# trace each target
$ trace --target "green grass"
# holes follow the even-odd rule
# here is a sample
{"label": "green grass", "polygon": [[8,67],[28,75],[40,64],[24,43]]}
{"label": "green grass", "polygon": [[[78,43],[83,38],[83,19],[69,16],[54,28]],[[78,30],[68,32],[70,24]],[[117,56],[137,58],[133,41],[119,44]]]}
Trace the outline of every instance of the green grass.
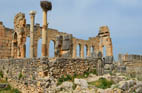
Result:
{"label": "green grass", "polygon": [[0,83],[4,83],[9,85],[8,86],[7,88],[0,89],[0,93],[22,93],[17,89],[15,89],[10,86],[6,80],[4,80],[0,79]]}
{"label": "green grass", "polygon": [[98,88],[104,89],[109,88],[110,88],[113,83],[114,85],[114,82],[112,81],[110,81],[104,78],[100,78],[99,80],[91,82],[89,82],[89,85],[93,85],[97,87]]}

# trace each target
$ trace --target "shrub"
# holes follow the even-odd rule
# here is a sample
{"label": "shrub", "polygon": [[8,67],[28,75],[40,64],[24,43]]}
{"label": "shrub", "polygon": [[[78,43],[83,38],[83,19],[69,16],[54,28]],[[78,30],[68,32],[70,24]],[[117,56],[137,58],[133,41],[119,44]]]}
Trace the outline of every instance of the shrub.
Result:
{"label": "shrub", "polygon": [[107,89],[105,88],[110,88],[111,86],[114,82],[112,81],[110,81],[104,78],[100,78],[99,80],[93,82],[89,82],[89,84],[94,85],[98,88]]}
{"label": "shrub", "polygon": [[73,83],[72,89],[75,90],[77,86],[77,85]]}
{"label": "shrub", "polygon": [[23,76],[22,73],[19,73],[18,79],[20,80]]}
{"label": "shrub", "polygon": [[0,71],[0,78],[3,78],[3,71]]}

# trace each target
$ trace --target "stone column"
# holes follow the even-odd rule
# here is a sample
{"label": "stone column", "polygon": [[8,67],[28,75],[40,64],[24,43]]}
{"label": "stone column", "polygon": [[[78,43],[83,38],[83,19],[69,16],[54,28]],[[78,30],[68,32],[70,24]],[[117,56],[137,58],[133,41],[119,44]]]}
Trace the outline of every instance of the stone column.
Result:
{"label": "stone column", "polygon": [[91,55],[91,51],[90,48],[91,50],[90,46],[88,46],[87,57],[90,57]]}
{"label": "stone column", "polygon": [[80,48],[80,57],[83,58],[84,58],[84,45],[81,45]]}
{"label": "stone column", "polygon": [[42,34],[42,55],[43,57],[47,56],[47,30],[48,26],[47,21],[47,11],[51,10],[52,9],[52,5],[51,2],[47,1],[41,1],[40,4],[43,11],[43,21]]}
{"label": "stone column", "polygon": [[36,57],[34,55],[34,30],[35,16],[36,12],[34,11],[30,11],[30,17],[31,21],[30,28],[30,58]]}
{"label": "stone column", "polygon": [[76,58],[76,49],[77,45],[75,44],[73,44],[73,53],[72,57],[75,58]]}

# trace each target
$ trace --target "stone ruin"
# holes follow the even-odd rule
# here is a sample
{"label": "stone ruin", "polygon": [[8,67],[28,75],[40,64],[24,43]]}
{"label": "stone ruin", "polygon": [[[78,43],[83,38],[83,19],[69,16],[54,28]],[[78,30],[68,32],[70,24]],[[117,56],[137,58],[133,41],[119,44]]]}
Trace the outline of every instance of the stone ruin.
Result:
{"label": "stone ruin", "polygon": [[[4,26],[2,22],[0,22],[0,62],[2,65],[0,66],[0,70],[4,70],[4,72],[8,78],[8,79],[12,79],[14,81],[9,81],[13,84],[18,84],[14,86],[23,91],[29,91],[32,93],[30,89],[30,87],[33,88],[33,86],[32,85],[36,82],[30,82],[36,80],[37,86],[34,86],[35,91],[39,91],[42,87],[38,85],[38,82],[42,83],[41,82],[39,78],[52,77],[57,78],[62,76],[60,75],[65,75],[69,74],[72,75],[75,73],[81,74],[87,71],[96,69],[98,75],[102,75],[105,73],[104,70],[105,65],[111,65],[113,62],[113,52],[112,41],[110,36],[110,32],[108,26],[104,26],[100,27],[99,34],[95,37],[89,37],[89,39],[88,40],[84,40],[76,38],[71,34],[60,32],[56,29],[48,28],[47,16],[47,12],[51,10],[52,6],[51,2],[47,1],[41,1],[41,6],[43,13],[43,25],[41,28],[39,24],[35,24],[35,21],[36,11],[30,11],[30,14],[29,12],[31,23],[27,25],[26,21],[25,14],[20,12],[14,17],[14,29],[11,29]],[[53,41],[55,45],[54,47],[55,55],[55,60],[50,60],[49,57],[49,45],[50,41]],[[37,52],[38,42],[41,38],[42,40],[42,56],[41,58],[37,58]],[[30,55],[30,59],[26,58],[26,38],[29,37],[30,39],[30,49],[29,53]],[[21,81],[20,82],[17,78],[18,73],[22,73],[26,75],[25,80]],[[79,57],[77,57],[77,48],[78,44],[80,49],[79,52]],[[25,85],[28,81],[29,87],[28,87]],[[88,57],[83,56],[86,50],[86,55]],[[106,51],[103,51],[104,46],[105,48],[106,46]],[[84,52],[84,49],[86,45],[86,49]],[[20,87],[18,87],[19,83],[21,87]],[[106,52],[106,56],[104,56],[105,54],[104,53]],[[12,69],[14,70],[10,70],[9,67]],[[7,69],[2,69],[3,67]],[[27,69],[29,73],[25,73],[27,72]],[[7,74],[5,73],[9,71]],[[22,87],[23,85],[24,87],[23,89]],[[92,52],[91,50],[92,47]],[[35,80],[32,79],[34,78]],[[38,88],[36,87],[39,86]]]}
{"label": "stone ruin", "polygon": [[[30,14],[31,24],[27,24],[26,21],[25,14],[20,12],[20,13],[17,14],[14,19],[14,29],[10,29],[5,27],[1,21],[0,24],[0,59],[15,58],[25,58],[26,56],[26,38],[29,37],[30,39],[30,51],[29,53],[31,58],[37,57],[37,44],[39,39],[42,39],[42,57],[49,57],[49,45],[50,41],[53,41],[55,45],[55,57],[67,57],[76,58],[77,56],[77,51],[76,49],[79,44],[80,50],[79,52],[80,58],[85,58],[84,55],[84,47],[86,46],[87,50],[86,48],[87,57],[93,57],[92,54],[98,54],[98,52],[102,52],[102,54],[104,53],[103,48],[104,47],[106,47],[106,54],[107,60],[111,60],[111,57],[113,57],[113,53],[112,42],[110,35],[110,32],[108,26],[101,26],[98,35],[95,37],[91,37],[87,40],[84,40],[73,37],[73,35],[61,32],[58,32],[60,31],[54,29],[48,28],[47,19],[47,12],[51,10],[52,9],[52,5],[51,2],[46,1],[46,4],[44,0],[44,2],[41,2],[41,7],[43,11],[43,25],[41,28],[39,24],[35,24],[35,19],[36,13],[35,11],[31,11]],[[93,48],[93,52],[91,54],[91,48]]]}

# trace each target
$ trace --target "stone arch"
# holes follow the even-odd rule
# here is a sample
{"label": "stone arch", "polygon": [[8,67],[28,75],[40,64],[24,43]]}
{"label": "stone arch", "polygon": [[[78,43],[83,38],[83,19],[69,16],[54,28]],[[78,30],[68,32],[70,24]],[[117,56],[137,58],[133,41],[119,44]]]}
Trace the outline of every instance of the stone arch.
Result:
{"label": "stone arch", "polygon": [[55,56],[55,40],[50,40],[49,45],[49,53],[48,53],[50,58],[56,57]]}
{"label": "stone arch", "polygon": [[81,57],[81,44],[78,44],[76,48],[76,57]]}
{"label": "stone arch", "polygon": [[17,58],[17,53],[18,41],[17,43],[18,36],[16,32],[14,32],[12,38],[12,49],[11,52],[12,50],[11,55],[13,58]]}
{"label": "stone arch", "polygon": [[13,37],[13,46],[16,47],[17,47],[17,40],[18,36],[16,32],[14,32]]}

